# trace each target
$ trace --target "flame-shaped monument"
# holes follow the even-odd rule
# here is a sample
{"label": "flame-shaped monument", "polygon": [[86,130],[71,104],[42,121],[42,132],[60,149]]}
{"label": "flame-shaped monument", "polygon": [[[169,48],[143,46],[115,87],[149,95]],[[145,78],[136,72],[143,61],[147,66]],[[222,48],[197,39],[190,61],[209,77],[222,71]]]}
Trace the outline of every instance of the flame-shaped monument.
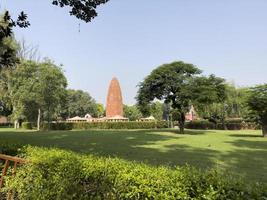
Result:
{"label": "flame-shaped monument", "polygon": [[123,118],[123,103],[122,94],[120,86],[118,79],[114,77],[111,81],[110,85],[109,86],[107,99],[106,108],[106,118],[111,119],[124,120],[128,118]]}

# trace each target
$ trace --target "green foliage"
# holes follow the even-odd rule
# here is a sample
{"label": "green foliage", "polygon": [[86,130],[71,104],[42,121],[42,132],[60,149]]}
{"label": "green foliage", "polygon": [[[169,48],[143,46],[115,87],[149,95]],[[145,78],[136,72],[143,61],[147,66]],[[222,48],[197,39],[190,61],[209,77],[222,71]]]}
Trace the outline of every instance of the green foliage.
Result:
{"label": "green foliage", "polygon": [[150,110],[151,117],[152,115],[156,120],[161,121],[163,118],[163,104],[157,101],[157,102],[152,103],[150,107],[151,112]]}
{"label": "green foliage", "polygon": [[223,123],[214,123],[207,120],[199,120],[188,122],[186,123],[185,127],[189,129],[193,129],[208,130],[230,130],[242,130],[247,129],[254,130],[259,129],[259,125],[258,127],[257,124],[251,122],[247,122],[243,120],[239,119],[235,119],[237,120],[226,120],[223,125]]}
{"label": "green foliage", "polygon": [[10,86],[10,91],[12,104],[14,108],[13,113],[13,119],[25,119],[28,121],[37,121],[38,109],[42,110],[43,118],[49,121],[51,118],[55,116],[65,98],[67,81],[61,69],[49,61],[42,63],[38,63],[31,61],[25,61],[20,64],[14,72],[11,79]]}
{"label": "green foliage", "polygon": [[25,152],[25,156],[30,162],[20,168],[15,178],[8,178],[5,191],[11,188],[15,189],[18,199],[36,199],[40,200],[53,199],[105,199],[109,200],[122,199],[162,199],[166,200],[187,199],[201,199],[205,200],[216,199],[220,200],[229,199],[241,200],[258,199],[263,199],[267,198],[266,185],[264,184],[251,187],[243,181],[234,179],[229,174],[221,173],[216,170],[200,171],[188,166],[171,169],[164,167],[152,167],[134,162],[127,162],[120,159],[102,158],[91,156],[82,156],[71,152],[54,149],[45,149],[28,147]]}
{"label": "green foliage", "polygon": [[17,48],[18,50],[18,45],[13,36],[11,30],[12,26],[10,23],[9,15],[6,16],[6,12],[4,16],[0,16],[0,115],[2,115],[7,116],[11,114],[12,108],[10,101],[9,94],[9,84],[8,86],[11,71],[16,68],[15,67],[19,60],[16,56]]}
{"label": "green foliage", "polygon": [[71,123],[62,123],[64,122],[60,123],[61,122],[57,123],[53,123],[43,122],[41,126],[41,129],[44,130],[72,130],[73,126],[73,124]]}
{"label": "green foliage", "polygon": [[263,135],[265,137],[267,137],[267,84],[263,84],[250,89],[250,94],[248,100],[247,99],[248,106],[251,112],[251,116],[254,116],[256,121],[259,122],[262,127]]}
{"label": "green foliage", "polygon": [[95,104],[97,105],[97,117],[99,118],[104,116],[105,114],[105,110],[103,104],[99,103]]}
{"label": "green foliage", "polygon": [[0,123],[0,127],[2,128],[5,127],[12,127],[13,125],[13,123],[8,123],[10,122],[6,123]]}
{"label": "green foliage", "polygon": [[208,77],[201,77],[197,76],[202,72],[198,68],[191,64],[186,63],[179,61],[181,62],[174,62],[169,64],[165,64],[159,67],[152,71],[150,75],[145,78],[144,81],[139,84],[139,88],[137,98],[138,104],[142,112],[146,114],[149,109],[148,105],[152,103],[155,99],[162,100],[167,104],[170,104],[173,109],[179,113],[178,119],[181,133],[183,133],[184,126],[185,120],[185,114],[189,111],[191,104],[209,104],[212,102],[219,101],[224,98],[224,93],[225,88],[223,79],[215,77],[214,74]]}
{"label": "green foliage", "polygon": [[22,145],[17,143],[4,141],[0,141],[0,154],[3,154],[12,156],[16,156],[19,152],[22,147]]}
{"label": "green foliage", "polygon": [[[137,122],[134,121],[130,122],[89,122],[91,123],[86,122],[82,123],[83,122],[77,123],[67,123],[63,122],[53,123],[48,123],[46,122],[42,123],[42,130],[71,130],[76,129],[80,130],[97,129],[149,129],[162,128],[166,128],[168,127],[167,122],[162,121],[152,122]],[[26,122],[28,123],[23,123],[23,128],[28,129],[32,129],[32,127],[36,127],[36,123],[32,123]]]}
{"label": "green foliage", "polygon": [[136,105],[130,106],[124,105],[123,109],[124,115],[124,117],[128,118],[131,121],[135,121],[141,118],[142,116],[142,115],[137,106]]}
{"label": "green foliage", "polygon": [[96,8],[102,4],[104,4],[110,0],[89,0],[91,1],[85,0],[87,1],[81,0],[53,0],[52,3],[54,5],[62,7],[71,7],[70,15],[73,15],[79,19],[80,19],[86,22],[90,22],[91,20],[97,16]]}
{"label": "green foliage", "polygon": [[191,129],[196,129],[205,130],[212,129],[216,129],[216,125],[214,123],[210,122],[207,120],[198,120],[194,121],[191,121],[186,123],[185,126],[186,128]]}
{"label": "green foliage", "polygon": [[248,100],[248,105],[250,109],[253,113],[252,114],[256,115],[261,124],[267,124],[267,84],[263,84],[265,85],[260,85],[256,87],[250,89],[250,94]]}
{"label": "green foliage", "polygon": [[[227,84],[228,85],[224,85],[225,89],[225,94],[223,95],[218,95],[222,97],[217,100],[219,101],[212,101],[211,100],[209,104],[204,104],[198,103],[194,104],[197,110],[198,116],[204,118],[204,119],[208,119],[216,123],[221,123],[227,118],[244,118],[246,117],[248,112],[246,103],[247,95],[247,89],[245,88],[237,88],[233,85]],[[214,95],[210,92],[207,89],[206,91],[211,94],[211,99],[212,99]]]}
{"label": "green foliage", "polygon": [[7,12],[5,12],[3,16],[0,16],[0,74],[3,69],[12,68],[16,67],[15,66],[18,62],[19,61],[17,57],[16,58],[16,54],[18,47],[18,45],[13,37],[12,32],[12,26],[13,28],[12,22],[10,19],[9,13]]}
{"label": "green foliage", "polygon": [[87,114],[89,114],[94,117],[97,117],[99,113],[98,112],[98,107],[95,101],[90,95],[90,94],[81,90],[73,90],[69,89],[68,91],[67,89],[67,94],[66,103],[64,107],[65,110],[61,112],[63,116],[71,117],[80,116],[84,117]]}
{"label": "green foliage", "polygon": [[85,129],[83,130],[90,129],[148,129],[163,128],[167,128],[167,124],[164,122],[137,122],[131,121],[133,122],[101,122],[83,123],[73,123],[73,129]]}
{"label": "green foliage", "polygon": [[[28,129],[29,130],[33,129],[34,125],[34,123],[28,122],[23,122],[22,125],[23,130],[24,129]],[[36,123],[35,122],[35,124],[36,124]]]}

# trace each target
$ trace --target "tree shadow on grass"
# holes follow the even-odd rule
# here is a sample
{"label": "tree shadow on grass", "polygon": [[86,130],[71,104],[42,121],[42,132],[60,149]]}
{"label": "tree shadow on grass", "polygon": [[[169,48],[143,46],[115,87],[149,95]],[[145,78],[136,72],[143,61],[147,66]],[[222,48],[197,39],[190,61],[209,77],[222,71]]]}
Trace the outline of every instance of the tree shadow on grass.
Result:
{"label": "tree shadow on grass", "polygon": [[[262,139],[258,138],[261,139],[257,141],[253,141],[245,140],[241,139],[229,142],[225,142],[232,145],[236,147],[244,149],[245,148],[252,150],[261,150],[266,152],[267,154],[267,139],[263,138]],[[267,163],[267,160],[266,161]]]}
{"label": "tree shadow on grass", "polygon": [[262,138],[262,135],[250,134],[230,134],[231,137],[248,138],[258,138],[256,137]]}
{"label": "tree shadow on grass", "polygon": [[[185,144],[179,143],[182,138],[186,136],[190,137],[194,135],[202,136],[203,134],[208,139],[205,134],[214,133],[211,131],[187,131],[185,135],[176,134],[180,131],[167,129],[165,130],[121,130],[67,131],[36,132],[32,133],[27,132],[23,133],[5,132],[0,132],[0,144],[4,141],[19,143],[25,145],[29,144],[34,146],[53,147],[70,150],[84,154],[93,154],[98,156],[111,157],[118,157],[127,160],[144,162],[153,166],[164,165],[171,166],[188,164],[202,169],[210,168],[215,166],[239,174],[243,174],[247,180],[256,180],[267,181],[266,173],[267,169],[267,140],[254,138],[256,141],[249,141],[251,138],[232,140],[225,142],[233,147],[228,151],[218,151],[208,147],[202,148]],[[230,133],[229,138],[234,137]]]}
{"label": "tree shadow on grass", "polygon": [[255,141],[243,140],[241,139],[229,142],[226,143],[228,143],[235,147],[235,149],[221,156],[221,160],[226,160],[227,166],[228,169],[243,174],[243,176],[249,180],[254,180],[262,182],[266,182],[267,180],[267,140],[263,138],[262,139],[262,140]]}

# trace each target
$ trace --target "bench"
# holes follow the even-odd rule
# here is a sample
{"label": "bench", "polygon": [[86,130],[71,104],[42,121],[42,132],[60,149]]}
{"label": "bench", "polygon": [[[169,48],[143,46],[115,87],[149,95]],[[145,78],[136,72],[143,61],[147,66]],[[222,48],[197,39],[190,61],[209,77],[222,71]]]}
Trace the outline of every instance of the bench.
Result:
{"label": "bench", "polygon": [[[2,160],[4,161],[4,165],[0,179],[0,190],[4,185],[4,178],[7,174],[8,170],[12,163],[13,163],[12,177],[13,176],[15,176],[18,164],[22,164],[26,163],[26,160],[21,158],[11,156],[0,154],[0,160]],[[9,191],[7,197],[8,200],[11,200],[13,197],[13,192],[11,191]]]}

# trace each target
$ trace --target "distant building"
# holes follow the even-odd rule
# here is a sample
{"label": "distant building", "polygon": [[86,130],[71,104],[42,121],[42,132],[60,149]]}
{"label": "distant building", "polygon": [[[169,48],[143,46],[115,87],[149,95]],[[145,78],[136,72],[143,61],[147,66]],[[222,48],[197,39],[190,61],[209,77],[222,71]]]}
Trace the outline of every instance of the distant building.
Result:
{"label": "distant building", "polygon": [[72,118],[67,119],[67,122],[103,122],[107,121],[110,122],[114,122],[129,121],[129,119],[124,117],[123,114],[123,103],[122,94],[120,86],[118,79],[114,77],[111,81],[109,86],[108,91],[106,106],[106,116],[102,118],[93,118],[90,114],[86,114],[85,117],[81,117],[77,116]]}
{"label": "distant building", "polygon": [[3,116],[0,116],[0,124],[8,123],[9,122],[7,117]]}
{"label": "distant building", "polygon": [[68,122],[93,122],[99,120],[95,118],[94,118],[89,114],[87,114],[83,117],[81,117],[77,116],[72,118],[68,118],[67,121]]}
{"label": "distant building", "polygon": [[194,106],[191,106],[190,110],[189,111],[186,115],[186,117],[185,115],[186,121],[193,121],[197,119],[198,119],[197,113],[196,112],[194,108]]}
{"label": "distant building", "polygon": [[145,122],[150,121],[156,121],[156,119],[152,116],[145,118],[141,118],[137,121],[147,121]]}

